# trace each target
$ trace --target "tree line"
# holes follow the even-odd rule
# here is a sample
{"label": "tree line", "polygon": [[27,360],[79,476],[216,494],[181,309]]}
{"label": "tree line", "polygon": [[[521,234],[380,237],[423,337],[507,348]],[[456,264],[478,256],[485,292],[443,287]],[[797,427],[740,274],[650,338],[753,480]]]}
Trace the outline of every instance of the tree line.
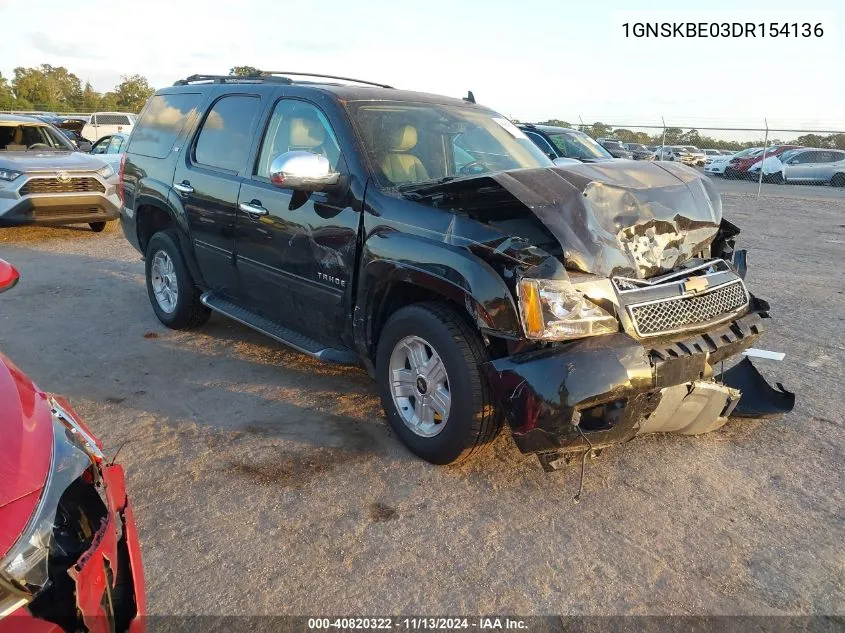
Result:
{"label": "tree line", "polygon": [[47,64],[32,68],[20,67],[15,68],[13,77],[7,78],[0,74],[0,110],[30,110],[54,112],[83,112],[110,111],[139,112],[148,98],[154,94],[155,89],[150,86],[146,78],[138,74],[122,76],[121,81],[110,91],[103,93],[95,91],[89,81],[84,82],[76,75],[63,66],[55,67]]}
{"label": "tree line", "polygon": [[[137,113],[155,91],[146,78],[138,74],[122,76],[121,81],[110,91],[103,93],[95,91],[90,82],[82,80],[63,66],[55,67],[48,64],[30,68],[16,67],[12,78],[6,78],[0,72],[0,111],[12,110],[89,113],[99,111],[121,111]],[[637,143],[645,145],[668,145],[690,145],[707,148],[738,150],[763,144],[763,139],[745,142],[716,139],[702,134],[695,128],[686,130],[676,127],[669,127],[654,134],[635,131],[598,122],[588,125],[572,125],[565,120],[551,119],[540,124],[579,129],[594,138],[611,137],[627,143]],[[845,149],[845,134],[826,135],[806,134],[787,142],[802,146]],[[229,75],[246,76],[257,75],[261,70],[251,66],[232,66]],[[773,139],[771,143],[780,143],[780,139]]]}

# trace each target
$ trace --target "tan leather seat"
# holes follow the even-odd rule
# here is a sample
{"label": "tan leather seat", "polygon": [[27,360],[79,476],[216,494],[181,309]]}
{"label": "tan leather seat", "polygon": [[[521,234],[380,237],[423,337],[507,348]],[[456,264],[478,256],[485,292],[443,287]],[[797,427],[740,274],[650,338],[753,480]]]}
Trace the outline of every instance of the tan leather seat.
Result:
{"label": "tan leather seat", "polygon": [[388,133],[387,142],[387,151],[381,164],[381,168],[386,177],[394,184],[421,182],[429,179],[428,173],[420,159],[409,151],[415,147],[418,139],[416,128],[410,125],[399,125]]}
{"label": "tan leather seat", "polygon": [[325,142],[325,129],[323,125],[314,119],[296,117],[290,119],[290,136],[289,145],[291,150],[300,149],[311,150],[320,146]]}

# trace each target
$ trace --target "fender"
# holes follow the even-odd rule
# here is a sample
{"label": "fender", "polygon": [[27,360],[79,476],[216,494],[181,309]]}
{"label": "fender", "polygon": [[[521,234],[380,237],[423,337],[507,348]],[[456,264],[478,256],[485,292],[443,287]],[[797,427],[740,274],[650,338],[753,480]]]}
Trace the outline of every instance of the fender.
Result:
{"label": "fender", "polygon": [[[486,262],[464,248],[410,234],[390,231],[372,233],[363,246],[356,303],[353,315],[353,334],[356,346],[362,357],[371,357],[375,338],[375,321],[389,299],[391,292],[402,283],[427,290],[463,307],[480,330],[508,338],[521,338],[521,326],[513,296],[500,275]],[[414,253],[414,263],[407,262],[407,253]]]}

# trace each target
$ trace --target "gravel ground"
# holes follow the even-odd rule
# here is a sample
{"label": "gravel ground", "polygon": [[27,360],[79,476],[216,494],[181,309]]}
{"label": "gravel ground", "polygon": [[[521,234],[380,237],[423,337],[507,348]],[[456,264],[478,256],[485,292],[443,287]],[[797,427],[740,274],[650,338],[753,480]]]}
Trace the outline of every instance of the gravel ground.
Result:
{"label": "gravel ground", "polygon": [[798,394],[795,412],[768,422],[734,421],[719,432],[699,437],[651,436],[608,450],[588,464],[583,499],[574,505],[578,468],[545,475],[534,458],[521,456],[506,433],[470,464],[437,468],[413,458],[390,433],[369,378],[362,371],[321,364],[216,315],[199,331],[176,333],[161,326],[150,308],[143,284],[143,264],[116,228],[98,235],[83,229],[11,228],[0,232],[0,255],[20,268],[23,283],[0,299],[0,348],[44,387],[67,395],[112,452],[119,447],[140,528],[151,614],[387,614],[391,613],[646,614],[845,614],[843,427],[845,199],[756,199],[744,193],[725,194],[725,217],[744,228],[744,245],[750,249],[748,285],[773,305],[773,320],[759,347],[787,352],[785,363],[758,361],[758,368]]}

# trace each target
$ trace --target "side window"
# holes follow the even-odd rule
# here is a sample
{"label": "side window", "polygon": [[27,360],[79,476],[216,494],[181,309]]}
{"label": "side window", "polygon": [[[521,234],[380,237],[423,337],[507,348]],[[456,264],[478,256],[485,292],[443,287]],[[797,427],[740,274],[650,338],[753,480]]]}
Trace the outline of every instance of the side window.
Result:
{"label": "side window", "polygon": [[832,152],[833,156],[833,162],[839,162],[845,160],[845,152],[839,151],[834,151]]}
{"label": "side window", "polygon": [[558,158],[557,154],[545,138],[540,135],[530,131],[524,130],[526,134],[541,150],[547,156],[551,159]]}
{"label": "side window", "polygon": [[289,151],[303,150],[322,155],[327,158],[333,170],[338,170],[341,157],[339,145],[326,117],[317,107],[309,103],[293,99],[282,99],[276,104],[263,138],[259,158],[253,173],[261,178],[268,178],[271,164],[275,158]]}
{"label": "side window", "polygon": [[154,96],[150,99],[141,114],[131,139],[128,150],[135,153],[155,158],[164,158],[169,154],[175,142],[189,118],[194,115],[202,97],[200,93],[179,92],[172,94],[162,94]]}
{"label": "side window", "polygon": [[205,118],[194,148],[194,162],[210,167],[232,171],[238,171],[245,165],[261,101],[257,96],[234,95],[221,98],[213,106]]}
{"label": "side window", "polygon": [[123,137],[116,135],[112,136],[105,153],[110,154],[115,154],[120,153],[123,142]]}
{"label": "side window", "polygon": [[90,152],[92,154],[105,154],[111,139],[111,137],[106,136],[94,143]]}

